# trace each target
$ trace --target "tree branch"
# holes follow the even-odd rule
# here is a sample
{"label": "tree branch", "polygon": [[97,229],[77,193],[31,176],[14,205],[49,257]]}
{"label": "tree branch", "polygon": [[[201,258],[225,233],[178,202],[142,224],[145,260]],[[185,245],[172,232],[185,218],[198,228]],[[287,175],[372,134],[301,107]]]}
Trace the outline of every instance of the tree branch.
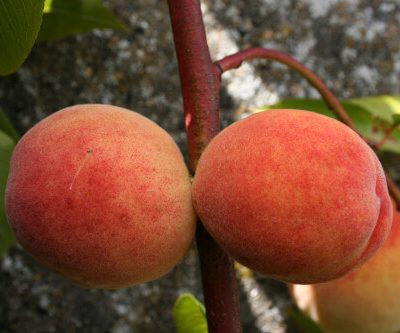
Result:
{"label": "tree branch", "polygon": [[[208,143],[219,131],[219,100],[220,78],[211,60],[206,40],[205,32],[199,0],[168,0],[172,27],[179,68],[184,107],[186,129],[188,137],[188,144],[190,165],[192,172],[194,172],[201,154]],[[196,236],[200,262],[209,333],[239,333],[243,331],[240,320],[239,299],[239,293],[232,259],[226,254],[222,250],[215,241],[207,232],[199,220]]]}

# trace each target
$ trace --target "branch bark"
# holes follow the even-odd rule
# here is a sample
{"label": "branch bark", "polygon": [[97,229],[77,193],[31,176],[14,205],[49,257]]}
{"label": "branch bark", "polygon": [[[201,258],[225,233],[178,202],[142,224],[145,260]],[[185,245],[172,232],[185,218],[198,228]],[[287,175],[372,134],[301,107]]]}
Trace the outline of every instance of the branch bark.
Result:
{"label": "branch bark", "polygon": [[[205,147],[220,130],[219,119],[219,102],[220,78],[212,62],[208,48],[199,0],[168,0],[171,21],[179,68],[184,108],[186,129],[188,138],[189,161],[191,170],[195,172],[198,161]],[[242,326],[240,321],[239,298],[238,288],[232,259],[226,254],[222,250],[215,241],[207,232],[199,220],[196,235],[196,239],[200,262],[209,333],[242,333]]]}

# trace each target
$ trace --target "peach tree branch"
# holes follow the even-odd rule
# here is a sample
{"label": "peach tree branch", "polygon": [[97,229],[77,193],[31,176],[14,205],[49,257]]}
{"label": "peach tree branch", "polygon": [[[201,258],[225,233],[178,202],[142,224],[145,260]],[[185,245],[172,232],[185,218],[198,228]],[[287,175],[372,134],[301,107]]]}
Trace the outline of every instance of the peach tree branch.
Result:
{"label": "peach tree branch", "polygon": [[[188,139],[189,161],[191,171],[195,172],[198,161],[204,149],[211,140],[220,131],[219,116],[219,99],[220,79],[212,62],[206,40],[205,30],[200,5],[200,0],[168,0],[171,21],[179,69],[184,108],[186,130]],[[199,221],[196,235],[196,239],[200,262],[208,328],[210,333],[242,333],[242,325],[240,321],[239,300],[239,293],[232,259],[226,254],[222,250]]]}

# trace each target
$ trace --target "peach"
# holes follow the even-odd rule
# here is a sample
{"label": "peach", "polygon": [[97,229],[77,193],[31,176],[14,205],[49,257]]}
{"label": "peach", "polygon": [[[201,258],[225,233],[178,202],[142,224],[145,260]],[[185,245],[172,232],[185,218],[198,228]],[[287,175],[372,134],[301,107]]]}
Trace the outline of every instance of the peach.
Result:
{"label": "peach", "polygon": [[191,201],[191,187],[188,171],[178,147],[168,133],[150,120],[139,114],[122,108],[106,105],[77,105],[52,114],[32,128],[18,143],[12,158],[6,193],[6,214],[20,244],[36,259],[57,273],[82,286],[100,288],[116,288],[129,286],[157,278],[165,274],[177,264],[191,245],[195,228],[195,216]]}
{"label": "peach", "polygon": [[336,120],[310,112],[298,110],[273,110],[256,114],[233,124],[217,135],[206,148],[199,162],[193,184],[192,195],[195,208],[206,228],[226,252],[243,265],[271,278],[296,283],[315,283],[337,278],[368,259],[381,245],[386,238],[391,227],[392,209],[384,173],[377,157],[369,147],[357,134]]}
{"label": "peach", "polygon": [[312,285],[295,285],[291,287],[294,300],[301,309],[312,317],[323,328],[326,333],[392,333],[400,331],[400,263],[399,257],[400,251],[400,213],[396,212],[394,216],[393,226],[388,239],[374,257],[358,269],[343,277],[329,282]]}

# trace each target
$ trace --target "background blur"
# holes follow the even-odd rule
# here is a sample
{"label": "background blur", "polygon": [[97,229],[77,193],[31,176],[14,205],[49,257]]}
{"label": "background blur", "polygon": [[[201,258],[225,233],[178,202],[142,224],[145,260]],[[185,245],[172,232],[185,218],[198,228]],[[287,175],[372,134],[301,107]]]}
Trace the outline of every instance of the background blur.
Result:
{"label": "background blur", "polygon": [[[36,45],[26,63],[16,74],[0,79],[0,108],[4,109],[22,134],[45,116],[66,106],[82,103],[104,103],[117,105],[137,111],[154,120],[171,134],[186,154],[179,80],[167,8],[165,0],[111,0],[103,2],[131,29],[128,34],[107,30],[68,38],[61,41]],[[211,54],[215,60],[240,49],[255,46],[274,48],[291,54],[317,73],[340,98],[345,98],[384,94],[400,94],[400,0],[202,0]],[[0,259],[0,332],[37,333],[57,332],[82,333],[174,332],[171,312],[173,304],[179,293],[190,291],[201,299],[201,289],[196,252],[194,247],[183,262],[164,278],[144,285],[116,291],[85,290],[72,285],[38,265],[19,246],[14,246],[8,254]],[[283,98],[318,97],[317,92],[303,79],[283,66],[275,63],[262,61],[247,63],[238,70],[224,75],[221,109],[223,127],[261,106],[276,102]],[[285,285],[241,272],[242,308],[245,332],[293,333],[297,331],[287,319],[286,311],[290,304]],[[400,162],[387,155],[383,161],[399,166]]]}

